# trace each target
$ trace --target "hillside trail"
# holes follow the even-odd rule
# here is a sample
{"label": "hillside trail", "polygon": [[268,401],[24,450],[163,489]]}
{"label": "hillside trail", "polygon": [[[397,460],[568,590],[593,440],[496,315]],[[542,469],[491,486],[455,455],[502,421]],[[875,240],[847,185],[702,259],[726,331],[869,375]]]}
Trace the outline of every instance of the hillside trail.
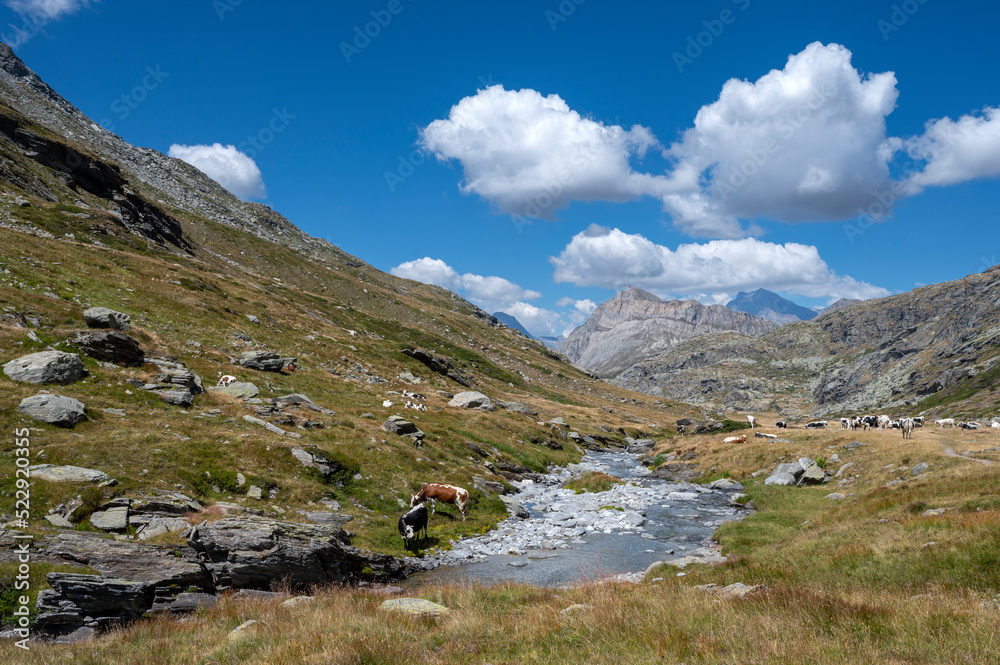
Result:
{"label": "hillside trail", "polygon": [[945,446],[942,451],[944,455],[955,458],[963,459],[966,460],[989,466],[995,466],[999,463],[989,460],[981,459],[969,456],[969,455],[958,453],[950,446]]}

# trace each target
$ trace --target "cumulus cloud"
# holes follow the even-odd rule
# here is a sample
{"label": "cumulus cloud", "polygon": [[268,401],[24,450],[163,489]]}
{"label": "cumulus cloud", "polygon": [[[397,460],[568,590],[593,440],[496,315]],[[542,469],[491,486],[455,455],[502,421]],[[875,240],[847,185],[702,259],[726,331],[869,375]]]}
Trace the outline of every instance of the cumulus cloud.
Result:
{"label": "cumulus cloud", "polygon": [[48,22],[59,18],[65,15],[74,13],[93,4],[90,0],[4,0],[4,4],[14,11],[23,16],[42,23]]}
{"label": "cumulus cloud", "polygon": [[464,180],[460,187],[465,194],[475,193],[495,205],[500,212],[550,220],[556,211],[574,200],[586,201],[595,200],[624,201],[638,198],[648,192],[650,176],[632,171],[630,160],[660,145],[648,129],[637,125],[628,130],[616,125],[608,125],[583,117],[556,94],[545,96],[531,89],[515,91],[494,85],[462,100],[452,108],[447,119],[434,121],[421,131],[420,144],[443,161],[458,160],[463,168]]}
{"label": "cumulus cloud", "polygon": [[[886,117],[894,110],[899,93],[893,72],[866,74],[853,67],[851,52],[842,45],[814,43],[789,57],[783,68],[772,70],[754,81],[731,79],[724,84],[717,100],[702,107],[680,139],[665,149],[649,129],[637,125],[629,129],[585,118],[557,95],[492,86],[455,104],[447,119],[436,120],[421,131],[421,145],[442,160],[458,160],[463,170],[462,192],[478,194],[503,213],[546,219],[573,201],[626,201],[648,196],[659,198],[676,228],[693,237],[733,239],[761,234],[755,219],[817,222],[849,219],[879,203],[878,219],[891,211],[892,203],[932,185],[947,185],[1000,174],[1000,110],[988,107],[981,115],[931,121],[921,137],[900,138],[887,135]],[[634,166],[650,149],[660,149],[671,165],[664,173],[643,173]],[[893,181],[890,167],[899,165],[903,176]],[[915,164],[897,164],[904,152]]]}
{"label": "cumulus cloud", "polygon": [[240,199],[264,199],[267,195],[261,172],[254,160],[231,145],[214,144],[210,145],[185,145],[175,144],[170,146],[168,155],[188,163],[200,170]]}
{"label": "cumulus cloud", "polygon": [[657,244],[638,234],[626,234],[618,229],[593,228],[577,234],[558,256],[550,259],[555,267],[554,281],[614,289],[632,285],[666,296],[675,295],[697,296],[707,300],[707,294],[719,294],[763,288],[811,297],[848,298],[869,298],[890,295],[886,289],[837,274],[822,260],[816,247],[794,243],[775,244],[751,238],[735,240],[716,240],[701,244],[683,244],[674,250]]}
{"label": "cumulus cloud", "polygon": [[909,140],[905,143],[905,150],[913,159],[923,163],[922,169],[910,176],[909,182],[918,191],[927,186],[944,186],[972,180],[1000,175],[1000,108],[986,107],[980,116],[966,115],[955,121],[945,118],[927,123],[924,134]]}

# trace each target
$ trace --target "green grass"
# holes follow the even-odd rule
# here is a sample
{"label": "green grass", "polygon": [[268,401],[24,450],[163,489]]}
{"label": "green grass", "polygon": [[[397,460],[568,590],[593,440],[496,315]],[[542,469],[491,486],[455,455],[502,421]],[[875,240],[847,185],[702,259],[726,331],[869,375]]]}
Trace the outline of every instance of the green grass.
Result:
{"label": "green grass", "polygon": [[564,484],[565,489],[575,490],[578,493],[590,492],[597,493],[608,491],[616,485],[623,484],[622,479],[600,472],[595,472],[591,471],[571,479]]}

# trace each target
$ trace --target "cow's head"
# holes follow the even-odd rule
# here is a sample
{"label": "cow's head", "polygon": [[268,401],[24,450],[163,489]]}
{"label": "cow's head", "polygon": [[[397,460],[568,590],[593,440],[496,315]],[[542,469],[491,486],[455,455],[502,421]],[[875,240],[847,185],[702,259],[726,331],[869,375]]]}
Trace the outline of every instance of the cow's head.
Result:
{"label": "cow's head", "polygon": [[420,502],[419,497],[419,495],[413,495],[411,498],[410,506],[411,508],[415,506]]}
{"label": "cow's head", "polygon": [[405,524],[403,531],[403,538],[407,541],[412,541],[415,537],[413,526],[409,524]]}

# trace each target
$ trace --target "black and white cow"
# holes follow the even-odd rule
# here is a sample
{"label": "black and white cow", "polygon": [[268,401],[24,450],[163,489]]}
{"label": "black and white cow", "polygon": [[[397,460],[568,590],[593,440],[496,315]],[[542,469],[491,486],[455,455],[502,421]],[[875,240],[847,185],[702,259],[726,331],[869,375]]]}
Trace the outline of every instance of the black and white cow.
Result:
{"label": "black and white cow", "polygon": [[828,428],[828,422],[824,420],[822,421],[816,421],[808,423],[805,426],[806,428],[815,429],[823,428],[824,429]]}
{"label": "black and white cow", "polygon": [[775,422],[775,427],[783,429],[787,428],[787,422],[783,420],[782,420]]}
{"label": "black and white cow", "polygon": [[428,517],[427,509],[424,504],[419,504],[413,507],[399,518],[398,525],[399,532],[404,542],[404,549],[410,549],[410,544],[414,542],[418,534],[423,531],[426,538]]}

